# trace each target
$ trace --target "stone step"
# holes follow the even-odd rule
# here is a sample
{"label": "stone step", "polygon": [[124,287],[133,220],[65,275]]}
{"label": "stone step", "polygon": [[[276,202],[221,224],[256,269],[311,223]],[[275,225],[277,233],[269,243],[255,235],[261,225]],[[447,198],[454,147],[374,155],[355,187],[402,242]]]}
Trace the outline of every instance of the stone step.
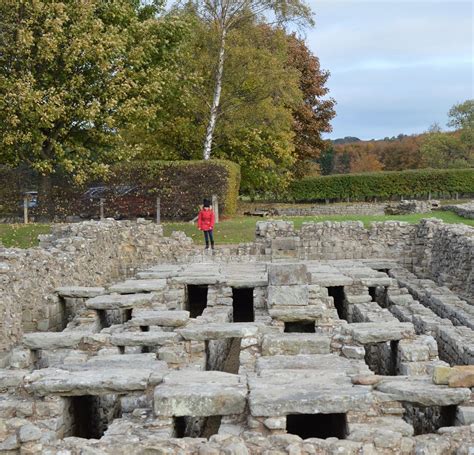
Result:
{"label": "stone step", "polygon": [[112,335],[110,339],[111,344],[117,346],[147,346],[151,347],[156,346],[161,346],[175,343],[181,340],[181,338],[177,333],[171,332],[123,332]]}
{"label": "stone step", "polygon": [[257,324],[247,323],[208,323],[206,324],[194,324],[178,330],[176,331],[186,340],[200,341],[233,338],[243,338],[256,336],[258,334],[259,328]]}
{"label": "stone step", "polygon": [[67,286],[63,287],[55,288],[55,292],[62,297],[79,298],[90,298],[95,297],[101,295],[105,293],[105,288],[101,287],[95,287],[73,286]]}
{"label": "stone step", "polygon": [[166,375],[162,383],[155,387],[154,398],[154,411],[157,416],[205,416],[242,414],[246,406],[247,386],[245,378],[227,373],[214,371],[184,371],[173,372]]}
{"label": "stone step", "polygon": [[125,294],[130,294],[148,292],[158,291],[163,290],[166,286],[166,279],[131,279],[123,282],[114,284],[108,288],[108,292],[112,293]]}
{"label": "stone step", "polygon": [[97,296],[86,301],[86,308],[98,310],[108,310],[129,309],[139,305],[150,304],[153,302],[158,300],[158,296],[152,293],[149,294],[141,293],[139,294],[117,294]]}
{"label": "stone step", "polygon": [[344,326],[344,330],[351,335],[355,341],[362,344],[366,344],[384,342],[394,340],[400,340],[406,338],[412,338],[415,336],[415,332],[413,324],[408,322],[401,323],[403,322],[393,321],[395,322],[374,322],[354,323]]}
{"label": "stone step", "polygon": [[189,320],[190,314],[188,311],[160,310],[146,310],[134,309],[132,315],[132,319],[127,323],[132,326],[154,326],[177,327],[185,325]]}
{"label": "stone step", "polygon": [[166,371],[157,371],[151,368],[129,368],[121,367],[119,368],[104,368],[76,371],[70,371],[48,368],[34,371],[29,376],[25,377],[26,389],[32,393],[42,396],[53,394],[65,396],[98,395],[109,393],[123,393],[135,391],[142,391],[161,382]]}
{"label": "stone step", "polygon": [[51,350],[65,348],[77,348],[83,338],[91,334],[87,332],[73,331],[65,331],[61,332],[36,332],[24,334],[22,341],[26,347],[32,350],[49,349]]}
{"label": "stone step", "polygon": [[262,356],[285,355],[312,354],[329,354],[331,338],[328,336],[312,333],[287,333],[283,334],[269,334],[264,336],[262,346]]}
{"label": "stone step", "polygon": [[394,400],[418,404],[424,406],[439,406],[458,405],[468,401],[471,396],[471,392],[469,388],[451,388],[447,386],[433,384],[431,377],[407,376],[396,376],[398,377],[384,379],[375,386],[376,390],[390,395]]}

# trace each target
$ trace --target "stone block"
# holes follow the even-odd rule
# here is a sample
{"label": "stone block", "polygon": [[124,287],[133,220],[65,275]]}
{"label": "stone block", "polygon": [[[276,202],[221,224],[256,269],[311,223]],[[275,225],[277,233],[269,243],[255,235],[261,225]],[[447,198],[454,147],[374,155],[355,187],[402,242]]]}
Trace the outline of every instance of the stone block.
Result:
{"label": "stone block", "polygon": [[262,346],[262,355],[266,356],[281,355],[317,354],[330,354],[330,337],[313,333],[309,334],[303,333],[290,333],[286,334],[274,335],[272,334],[264,336]]}
{"label": "stone block", "polygon": [[404,338],[413,338],[415,334],[414,328],[412,323],[388,322],[368,322],[366,323],[354,323],[346,325],[346,329],[353,337],[354,341],[363,344],[367,344],[376,343],[394,340],[400,340]]}
{"label": "stone block", "polygon": [[35,350],[42,349],[52,349],[73,348],[77,348],[84,337],[90,334],[87,332],[66,331],[64,332],[46,332],[26,333],[23,337],[23,343],[27,348]]}
{"label": "stone block", "polygon": [[183,371],[178,374],[171,374],[165,377],[164,382],[155,388],[154,397],[154,411],[156,416],[206,416],[239,414],[244,411],[246,404],[247,389],[246,385],[239,376],[215,371],[203,372],[187,372]]}
{"label": "stone block", "polygon": [[308,300],[309,296],[308,287],[305,285],[297,285],[293,286],[269,286],[268,289],[267,301],[269,307],[282,306],[304,306],[308,305]]}
{"label": "stone block", "polygon": [[395,378],[382,381],[376,385],[376,389],[381,392],[389,394],[396,400],[418,404],[424,406],[444,406],[461,404],[470,399],[471,393],[469,388],[457,388],[455,389],[444,386],[433,384],[431,378],[412,376],[398,376]]}
{"label": "stone block", "polygon": [[258,331],[258,327],[256,324],[246,323],[209,323],[205,324],[198,324],[190,325],[176,331],[186,340],[201,341],[234,338],[238,338],[253,337],[257,335]]}
{"label": "stone block", "polygon": [[270,264],[268,268],[268,284],[274,286],[303,285],[308,284],[307,267],[303,264]]}
{"label": "stone block", "polygon": [[187,311],[147,310],[137,310],[133,310],[132,319],[128,322],[132,326],[151,326],[178,327],[185,325],[189,319],[189,312]]}

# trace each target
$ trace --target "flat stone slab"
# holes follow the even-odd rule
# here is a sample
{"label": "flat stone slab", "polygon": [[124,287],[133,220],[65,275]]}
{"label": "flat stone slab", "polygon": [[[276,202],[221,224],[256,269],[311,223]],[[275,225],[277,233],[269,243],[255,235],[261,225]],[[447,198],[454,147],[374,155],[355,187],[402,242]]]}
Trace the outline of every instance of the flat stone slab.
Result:
{"label": "flat stone slab", "polygon": [[277,306],[269,309],[269,315],[273,318],[284,322],[305,321],[314,321],[326,316],[328,310],[321,305],[310,305],[306,306],[297,307]]}
{"label": "flat stone slab", "polygon": [[286,333],[282,334],[269,334],[264,336],[262,346],[262,356],[285,355],[312,354],[329,354],[331,338],[328,336],[312,333]]}
{"label": "flat stone slab", "polygon": [[56,288],[55,292],[59,294],[59,295],[63,297],[80,298],[91,298],[105,293],[105,288],[101,287],[94,287],[72,286],[62,287]]}
{"label": "flat stone slab", "polygon": [[209,323],[207,324],[194,324],[194,325],[179,329],[176,331],[186,340],[200,341],[233,338],[243,338],[255,336],[258,332],[258,325],[247,323]]}
{"label": "flat stone slab", "polygon": [[447,386],[437,385],[433,383],[431,377],[421,377],[399,376],[392,379],[383,380],[374,387],[379,391],[391,395],[395,400],[419,404],[425,406],[440,406],[457,405],[468,401],[471,396],[471,392],[469,388],[451,388]]}
{"label": "flat stone slab", "polygon": [[91,333],[75,331],[65,331],[61,332],[36,332],[24,334],[22,341],[25,346],[32,350],[49,349],[51,350],[63,348],[76,348],[84,337],[89,335]]}
{"label": "flat stone slab", "polygon": [[336,371],[350,376],[354,375],[367,374],[373,375],[366,363],[362,360],[350,359],[334,354],[327,354],[325,355],[279,355],[263,357],[258,358],[256,366],[256,372],[261,373],[265,370],[276,370],[283,369],[296,370],[300,369],[307,370],[316,370],[323,374],[327,371]]}
{"label": "flat stone slab", "polygon": [[102,369],[128,368],[149,369],[154,371],[167,370],[167,363],[156,359],[156,354],[152,353],[142,353],[140,354],[128,354],[106,355],[95,356],[90,358],[83,364],[82,368],[87,369],[97,368]]}
{"label": "flat stone slab", "polygon": [[415,332],[413,324],[408,322],[403,323],[399,322],[369,322],[367,323],[356,323],[348,324],[345,328],[353,337],[354,341],[362,344],[366,344],[384,342],[394,340],[400,340],[406,338],[412,338],[415,336]]}
{"label": "flat stone slab", "polygon": [[165,376],[164,382],[155,388],[154,397],[154,413],[159,416],[204,416],[240,414],[244,412],[246,404],[247,388],[245,379],[238,376],[227,373],[213,371],[207,372],[189,371],[191,372],[179,371]]}
{"label": "flat stone slab", "polygon": [[155,310],[143,310],[135,309],[132,314],[132,318],[129,322],[130,325],[135,326],[154,326],[177,327],[183,326],[189,321],[190,315],[189,311]]}
{"label": "flat stone slab", "polygon": [[166,286],[166,279],[138,279],[136,280],[127,280],[123,282],[119,283],[113,285],[108,288],[108,292],[112,293],[127,294],[132,294],[137,293],[158,291],[163,290]]}
{"label": "flat stone slab", "polygon": [[351,277],[342,274],[332,273],[312,273],[310,270],[310,283],[319,285],[323,287],[348,286],[352,285],[354,281]]}
{"label": "flat stone slab", "polygon": [[177,333],[171,332],[123,332],[112,335],[110,339],[111,344],[117,346],[159,346],[171,344],[178,342],[181,338]]}
{"label": "flat stone slab", "polygon": [[106,393],[120,393],[145,390],[150,385],[155,385],[161,381],[165,372],[160,373],[152,369],[126,368],[122,367],[113,369],[99,369],[76,371],[70,371],[54,369],[50,368],[37,370],[25,377],[26,389],[37,395],[44,396],[51,394],[57,394],[67,396],[94,395],[98,395]]}
{"label": "flat stone slab", "polygon": [[91,309],[102,310],[129,309],[139,305],[153,302],[158,297],[154,294],[143,294],[118,294],[98,296],[90,299],[86,301],[86,307]]}
{"label": "flat stone slab", "polygon": [[373,403],[374,398],[370,386],[354,386],[348,376],[338,371],[326,371],[323,375],[311,370],[263,370],[259,377],[249,378],[249,387],[250,391],[249,400],[251,415],[274,417],[297,413],[311,414],[318,413],[342,413],[351,411],[366,412]]}

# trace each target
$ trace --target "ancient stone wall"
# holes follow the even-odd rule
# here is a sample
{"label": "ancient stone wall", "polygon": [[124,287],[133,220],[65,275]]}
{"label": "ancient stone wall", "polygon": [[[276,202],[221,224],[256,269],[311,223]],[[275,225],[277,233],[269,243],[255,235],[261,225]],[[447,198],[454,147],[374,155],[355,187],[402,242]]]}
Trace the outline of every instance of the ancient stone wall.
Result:
{"label": "ancient stone wall", "polygon": [[417,260],[413,270],[419,276],[432,279],[439,285],[445,285],[462,297],[474,302],[474,229],[468,226],[459,224],[449,225],[437,220],[425,219],[417,226],[415,242]]}
{"label": "ancient stone wall", "polygon": [[54,291],[56,287],[72,285],[98,286],[107,284],[134,273],[138,266],[157,263],[163,260],[172,261],[190,249],[190,241],[184,234],[180,233],[171,238],[163,237],[162,227],[145,220],[135,222],[107,220],[102,222],[89,221],[81,223],[55,226],[51,235],[41,237],[40,247],[23,250],[0,248],[0,340],[0,352],[6,352],[21,336],[24,331],[61,330],[64,318],[62,305]]}
{"label": "ancient stone wall", "polygon": [[462,217],[470,219],[474,219],[474,202],[469,202],[469,203],[454,205],[445,206],[444,205],[443,210],[452,211],[454,212],[458,215]]}
{"label": "ancient stone wall", "polygon": [[411,268],[415,258],[414,242],[416,229],[416,225],[396,221],[381,223],[372,223],[369,228],[365,228],[362,222],[355,221],[347,222],[325,222],[317,223],[313,222],[303,223],[300,230],[296,232],[292,222],[277,221],[273,222],[257,222],[256,239],[256,244],[260,246],[260,251],[275,258],[282,257],[293,257],[301,259],[321,260],[344,259],[360,259],[383,258],[396,260]]}
{"label": "ancient stone wall", "polygon": [[353,204],[319,204],[308,207],[287,207],[275,209],[275,215],[284,216],[302,216],[335,215],[384,215],[384,210],[387,204],[385,203],[355,203]]}

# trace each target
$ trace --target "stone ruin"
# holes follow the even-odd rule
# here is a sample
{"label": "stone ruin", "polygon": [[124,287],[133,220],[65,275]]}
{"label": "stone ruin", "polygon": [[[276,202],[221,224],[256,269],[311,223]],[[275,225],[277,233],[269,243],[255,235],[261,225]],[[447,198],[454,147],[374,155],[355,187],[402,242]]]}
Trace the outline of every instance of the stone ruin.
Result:
{"label": "stone ruin", "polygon": [[[426,220],[419,225],[379,223],[366,230],[360,223],[307,223],[297,232],[289,222],[258,222],[256,242],[217,251],[215,255],[203,253],[178,234],[167,240],[156,225],[114,222],[86,223],[54,233],[42,241],[44,248],[27,251],[0,250],[3,293],[23,310],[21,329],[3,340],[5,351],[0,378],[0,454],[197,454],[201,455],[298,454],[474,454],[474,313],[473,298],[474,229]],[[49,265],[60,259],[72,266],[49,283]],[[24,278],[33,273],[43,294],[33,307],[33,292]],[[83,257],[108,258],[99,267]],[[28,254],[36,259],[30,267],[23,260]],[[44,307],[54,321],[47,328]],[[112,253],[120,246],[123,256]]]}

